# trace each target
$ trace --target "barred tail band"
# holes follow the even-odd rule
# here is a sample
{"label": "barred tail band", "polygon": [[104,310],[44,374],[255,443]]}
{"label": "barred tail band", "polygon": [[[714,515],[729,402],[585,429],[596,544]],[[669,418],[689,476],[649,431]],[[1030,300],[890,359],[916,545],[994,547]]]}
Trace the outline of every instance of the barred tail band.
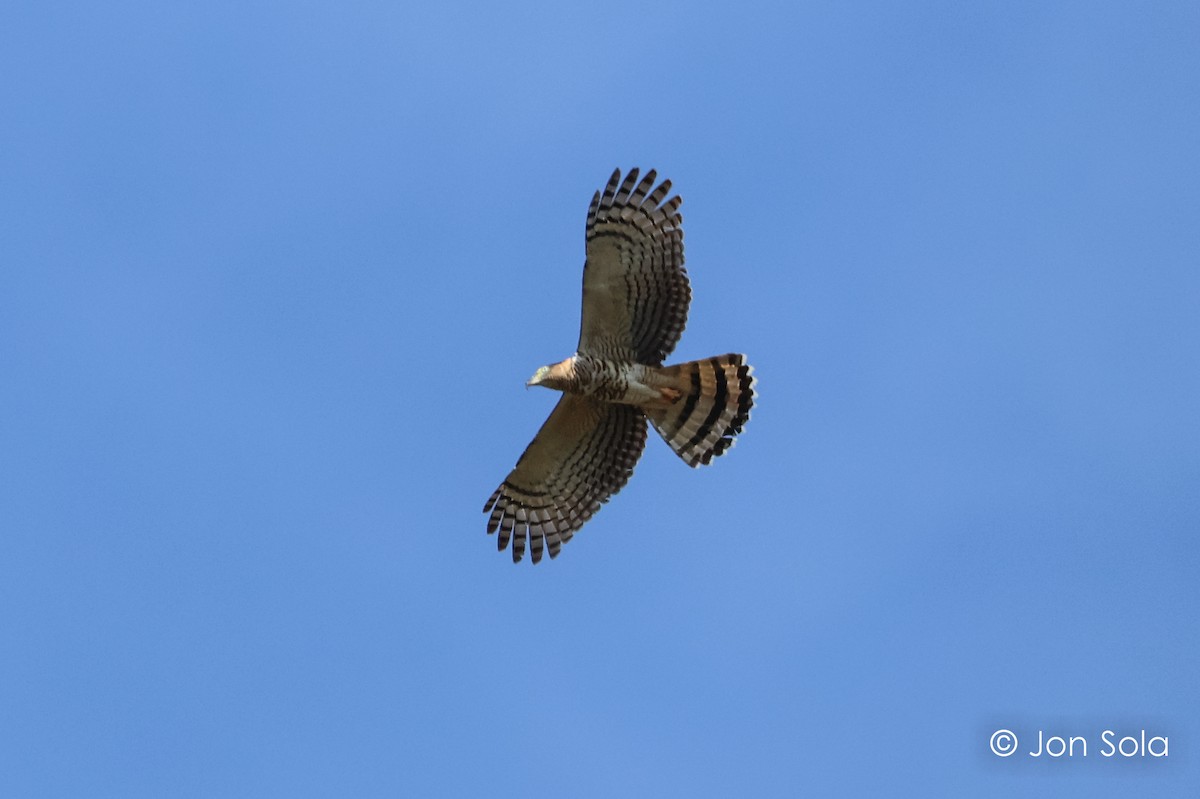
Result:
{"label": "barred tail band", "polygon": [[691,466],[705,465],[731,447],[747,421],[755,399],[752,367],[745,363],[745,355],[727,354],[712,358],[666,367],[663,371],[674,379],[682,393],[682,397],[668,408],[651,410],[649,414],[654,427],[677,454]]}

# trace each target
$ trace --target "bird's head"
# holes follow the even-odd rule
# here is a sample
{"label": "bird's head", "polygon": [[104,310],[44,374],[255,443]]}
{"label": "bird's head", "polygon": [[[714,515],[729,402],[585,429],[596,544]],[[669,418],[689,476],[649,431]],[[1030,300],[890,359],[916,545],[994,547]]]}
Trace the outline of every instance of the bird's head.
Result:
{"label": "bird's head", "polygon": [[567,389],[570,385],[574,375],[574,361],[573,357],[558,363],[540,367],[526,384],[527,387],[536,386],[542,386],[562,391]]}
{"label": "bird's head", "polygon": [[526,383],[526,387],[544,385],[550,375],[551,367],[549,366],[541,366]]}

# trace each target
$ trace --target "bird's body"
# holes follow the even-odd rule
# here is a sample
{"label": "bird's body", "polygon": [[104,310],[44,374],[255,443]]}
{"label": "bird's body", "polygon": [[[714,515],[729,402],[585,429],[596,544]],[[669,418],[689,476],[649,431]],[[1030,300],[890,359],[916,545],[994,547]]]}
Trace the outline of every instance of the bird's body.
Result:
{"label": "bird's body", "polygon": [[602,193],[596,192],[589,210],[581,330],[576,354],[558,363],[541,367],[528,383],[558,390],[565,394],[510,474],[485,504],[489,533],[498,533],[501,551],[512,541],[514,563],[523,557],[528,534],[535,564],[548,546],[551,557],[629,478],[645,444],[647,419],[680,457],[691,466],[706,464],[730,447],[748,419],[754,399],[752,369],[738,353],[666,366],[661,363],[674,347],[685,326],[691,294],[683,260],[680,197],[667,198],[671,182],[665,181],[651,192],[656,176],[652,169],[640,182],[635,168],[622,180],[618,169]]}
{"label": "bird's body", "polygon": [[647,408],[668,406],[680,396],[674,380],[662,369],[641,364],[610,360],[583,355],[576,355],[548,367],[541,379],[537,373],[527,385],[540,385],[577,395],[592,397],[598,400]]}

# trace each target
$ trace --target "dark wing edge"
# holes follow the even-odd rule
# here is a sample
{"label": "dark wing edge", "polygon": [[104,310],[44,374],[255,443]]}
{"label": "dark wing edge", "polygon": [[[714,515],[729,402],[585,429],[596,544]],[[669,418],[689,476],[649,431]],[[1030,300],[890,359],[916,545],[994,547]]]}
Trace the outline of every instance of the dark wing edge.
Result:
{"label": "dark wing edge", "polygon": [[633,406],[604,403],[569,394],[563,396],[513,469],[488,500],[482,512],[488,513],[487,534],[498,533],[498,550],[503,551],[511,541],[514,564],[523,558],[528,540],[533,563],[538,564],[547,548],[552,559],[594,513],[627,483],[646,443],[647,425],[643,412]]}
{"label": "dark wing edge", "polygon": [[686,325],[691,291],[684,263],[681,196],[668,196],[672,183],[666,179],[651,191],[657,179],[656,170],[650,170],[639,180],[639,170],[633,167],[622,180],[620,170],[615,170],[603,191],[595,193],[588,211],[586,230],[587,259],[584,272],[583,305],[579,352],[610,357],[614,347],[627,348],[637,362],[658,366],[675,347]]}

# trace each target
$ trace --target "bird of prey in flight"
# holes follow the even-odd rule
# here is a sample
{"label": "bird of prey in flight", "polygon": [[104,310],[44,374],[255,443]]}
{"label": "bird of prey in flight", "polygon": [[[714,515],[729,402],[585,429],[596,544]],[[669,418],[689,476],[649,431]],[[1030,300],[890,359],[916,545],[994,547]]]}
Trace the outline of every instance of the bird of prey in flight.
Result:
{"label": "bird of prey in flight", "polygon": [[486,502],[487,533],[497,533],[501,552],[511,543],[514,564],[523,558],[528,537],[533,563],[539,562],[547,548],[552,559],[591,516],[627,483],[647,438],[646,420],[689,466],[705,465],[729,448],[749,417],[754,400],[752,369],[742,354],[729,354],[667,366],[661,364],[677,343],[686,324],[692,290],[684,267],[681,198],[669,195],[672,184],[666,179],[655,187],[657,176],[652,169],[640,179],[636,167],[623,177],[615,170],[603,191],[595,193],[587,215],[581,327],[576,354],[560,362],[539,368],[526,385],[548,387],[564,394],[515,467]]}

